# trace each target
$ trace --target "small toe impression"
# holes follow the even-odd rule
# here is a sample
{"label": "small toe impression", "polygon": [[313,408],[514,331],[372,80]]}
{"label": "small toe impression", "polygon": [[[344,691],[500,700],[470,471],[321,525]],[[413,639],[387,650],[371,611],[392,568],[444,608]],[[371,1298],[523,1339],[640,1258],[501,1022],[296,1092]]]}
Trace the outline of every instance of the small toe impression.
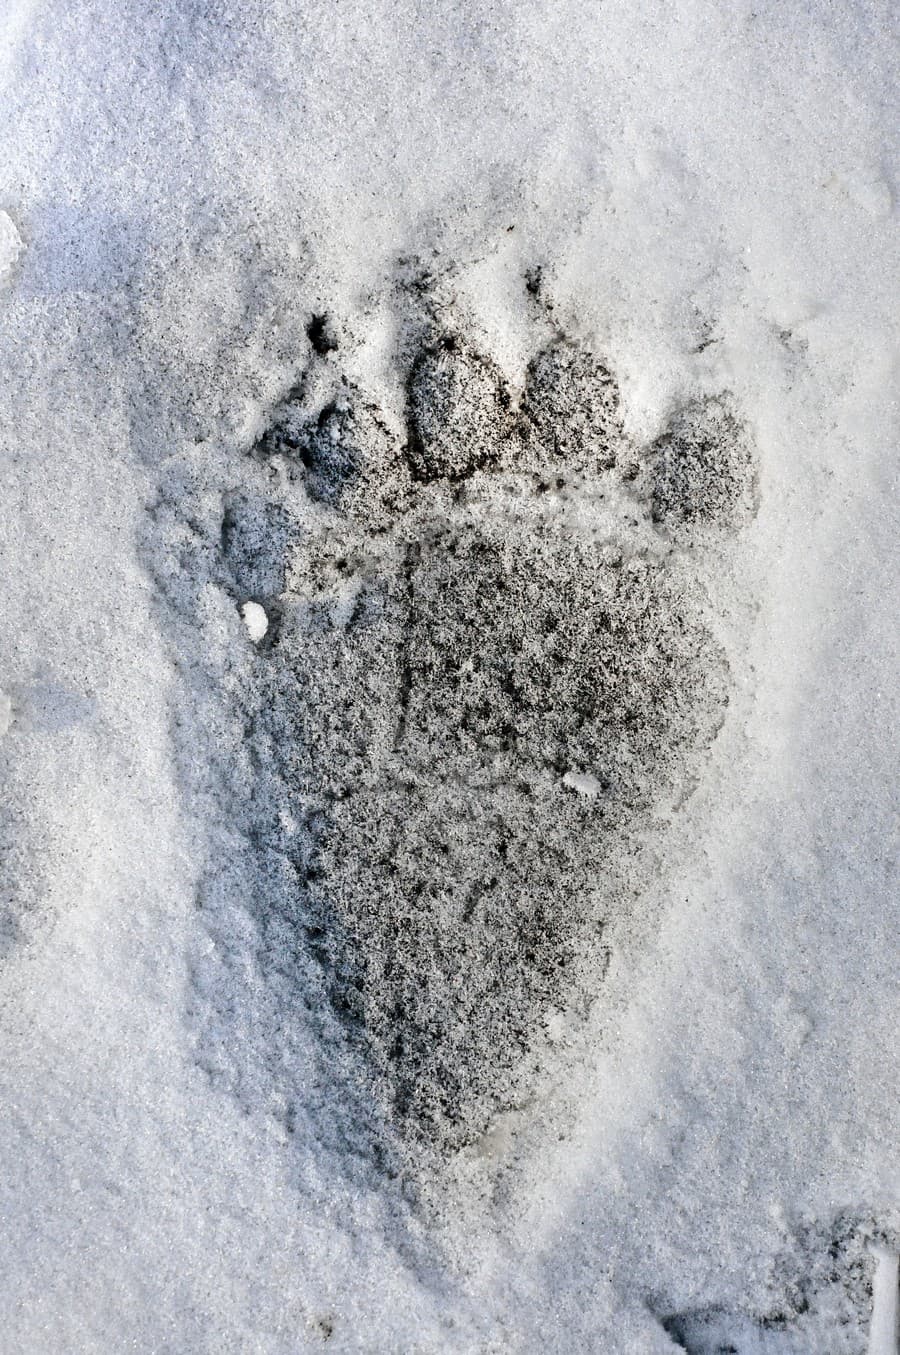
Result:
{"label": "small toe impression", "polygon": [[755,461],[747,431],[721,397],[690,403],[673,417],[665,434],[655,443],[651,453],[651,507],[654,521],[676,530],[683,526],[717,526],[726,530],[739,528],[753,517],[756,507]]}
{"label": "small toe impression", "polygon": [[494,365],[450,336],[433,348],[426,348],[414,363],[408,383],[409,431],[407,454],[413,477],[419,481],[462,480],[479,470],[499,466],[511,428],[510,401],[501,377]]}
{"label": "small toe impression", "polygon": [[612,468],[616,460],[616,446],[622,441],[618,386],[610,371],[589,351],[572,342],[558,341],[539,352],[529,365],[526,389],[522,407],[530,440],[540,451],[542,460],[563,463],[570,469],[600,470]]}

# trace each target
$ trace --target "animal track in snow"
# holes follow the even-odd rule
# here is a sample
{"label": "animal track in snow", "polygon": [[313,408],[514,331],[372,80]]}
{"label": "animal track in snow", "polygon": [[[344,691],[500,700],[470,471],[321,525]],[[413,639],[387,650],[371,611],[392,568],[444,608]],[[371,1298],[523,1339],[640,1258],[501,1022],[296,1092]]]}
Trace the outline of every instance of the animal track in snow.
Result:
{"label": "animal track in snow", "polygon": [[[450,1151],[479,1139],[496,1113],[520,1099],[545,1029],[578,988],[596,991],[608,959],[603,930],[618,899],[617,860],[651,819],[663,820],[689,792],[724,715],[729,679],[727,659],[703,620],[703,594],[690,565],[696,533],[726,534],[753,513],[754,463],[746,433],[724,399],[684,407],[653,446],[638,449],[623,432],[616,379],[587,348],[560,335],[535,354],[517,399],[493,364],[448,325],[417,351],[408,370],[405,437],[396,435],[360,391],[340,379],[333,342],[316,344],[307,378],[282,402],[254,451],[259,487],[233,493],[224,506],[220,543],[225,582],[237,603],[264,608],[269,630],[256,640],[256,693],[246,720],[257,768],[272,789],[260,800],[252,833],[268,879],[282,882],[256,898],[264,932],[276,937],[262,966],[281,967],[286,944],[304,952],[320,976],[321,992],[364,1059],[379,1120],[404,1148]],[[332,373],[330,397],[314,397],[316,364]],[[332,333],[321,316],[315,334]]]}

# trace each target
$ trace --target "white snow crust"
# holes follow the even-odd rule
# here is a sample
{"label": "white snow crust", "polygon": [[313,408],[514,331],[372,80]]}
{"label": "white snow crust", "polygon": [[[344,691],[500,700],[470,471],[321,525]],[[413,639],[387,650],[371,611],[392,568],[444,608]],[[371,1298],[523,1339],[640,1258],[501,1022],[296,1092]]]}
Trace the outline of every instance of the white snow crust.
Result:
{"label": "white snow crust", "polygon": [[[875,1264],[863,1241],[898,1250],[898,1070],[897,465],[898,294],[897,17],[889,0],[494,2],[220,0],[172,5],[124,0],[10,0],[0,61],[0,401],[4,644],[0,663],[4,873],[0,933],[0,1352],[54,1352],[604,1352],[864,1352]],[[309,315],[333,315],[351,376],[397,414],[395,278],[411,258],[451,277],[457,309],[514,383],[530,350],[522,277],[539,266],[561,323],[612,363],[634,437],[651,438],[682,399],[729,390],[751,425],[760,463],[759,510],[719,591],[748,634],[711,767],[658,851],[653,890],[622,932],[605,988],[577,1039],[560,1041],[555,1093],[500,1122],[482,1151],[508,1163],[494,1198],[461,1189],[433,1229],[386,1206],[376,1172],[347,1176],[316,1134],[348,1112],[313,1076],[316,1032],[298,1024],[285,1074],[312,1096],[292,1137],[253,1099],[228,1094],[195,1056],[210,941],[196,901],[210,852],[230,850],[228,818],[183,788],[185,674],[212,710],[266,620],[206,589],[195,623],[168,626],[146,560],[149,514],[168,466],[183,458],[186,503],[222,494],[209,467],[235,465],[306,357]],[[861,1242],[856,1308],[825,1278],[836,1221]],[[802,1320],[759,1326],[778,1303],[785,1267],[814,1294]],[[253,1045],[251,1003],[232,1013],[229,1039]]]}

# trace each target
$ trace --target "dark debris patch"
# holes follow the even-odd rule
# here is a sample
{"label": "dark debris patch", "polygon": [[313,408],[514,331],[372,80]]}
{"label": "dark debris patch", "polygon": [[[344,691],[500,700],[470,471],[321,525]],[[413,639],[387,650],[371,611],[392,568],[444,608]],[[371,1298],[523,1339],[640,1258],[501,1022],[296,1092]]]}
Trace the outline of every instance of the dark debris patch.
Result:
{"label": "dark debris patch", "polygon": [[323,313],[316,313],[311,316],[306,328],[307,337],[314,353],[323,358],[338,349],[338,340],[333,323],[328,315]]}

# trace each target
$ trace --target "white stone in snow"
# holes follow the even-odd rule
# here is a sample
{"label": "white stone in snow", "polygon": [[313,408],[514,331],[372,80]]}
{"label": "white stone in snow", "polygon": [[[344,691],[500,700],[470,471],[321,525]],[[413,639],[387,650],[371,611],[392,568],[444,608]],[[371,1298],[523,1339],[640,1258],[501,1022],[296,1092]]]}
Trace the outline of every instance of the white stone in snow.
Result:
{"label": "white stone in snow", "polygon": [[593,798],[602,793],[603,785],[598,779],[589,773],[581,773],[569,771],[562,778],[563,784],[579,793]]}
{"label": "white stone in snow", "polygon": [[267,632],[269,623],[267,615],[263,607],[259,603],[248,601],[242,605],[241,613],[249,635],[253,643],[259,643]]}

